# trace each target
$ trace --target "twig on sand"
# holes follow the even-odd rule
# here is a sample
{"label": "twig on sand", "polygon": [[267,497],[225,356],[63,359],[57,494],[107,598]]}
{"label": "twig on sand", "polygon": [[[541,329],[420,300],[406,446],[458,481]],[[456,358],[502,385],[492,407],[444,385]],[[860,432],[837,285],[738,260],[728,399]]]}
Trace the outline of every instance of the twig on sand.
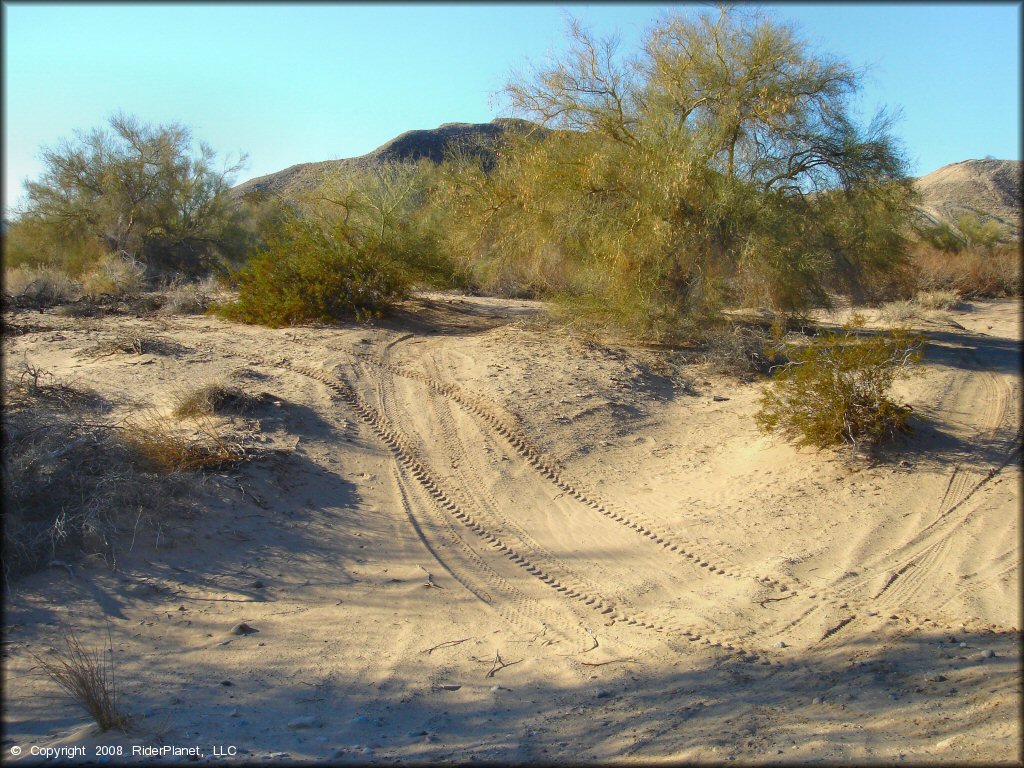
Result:
{"label": "twig on sand", "polygon": [[491,668],[485,676],[487,678],[493,677],[497,672],[506,667],[523,662],[523,659],[515,661],[509,662],[504,661],[500,656],[500,652],[496,651],[496,655]]}
{"label": "twig on sand", "polygon": [[456,640],[446,641],[422,651],[420,652],[430,655],[433,651],[443,647],[454,646],[474,638],[472,636],[465,638]]}
{"label": "twig on sand", "polygon": [[445,588],[435,583],[433,580],[432,574],[424,567],[422,565],[418,566],[426,573],[427,580],[422,586],[442,589]]}
{"label": "twig on sand", "polygon": [[601,662],[588,662],[584,661],[579,663],[585,666],[594,667],[598,667],[610,664],[619,663],[640,663],[635,658],[623,658],[621,659],[613,659]]}
{"label": "twig on sand", "polygon": [[795,596],[798,593],[792,592],[786,596],[775,598],[770,597],[759,601],[758,600],[758,604],[764,609],[766,603],[771,602],[776,602],[788,599]]}

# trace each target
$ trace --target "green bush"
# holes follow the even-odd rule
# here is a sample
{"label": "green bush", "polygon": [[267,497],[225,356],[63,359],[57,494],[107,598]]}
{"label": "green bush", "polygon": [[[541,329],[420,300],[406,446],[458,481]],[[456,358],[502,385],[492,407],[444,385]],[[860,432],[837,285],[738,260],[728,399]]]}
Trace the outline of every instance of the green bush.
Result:
{"label": "green bush", "polygon": [[216,311],[224,317],[244,322],[278,327],[304,321],[335,321],[354,317],[360,321],[379,316],[406,294],[408,279],[392,257],[388,248],[381,241],[360,239],[342,222],[326,226],[316,219],[290,214],[272,223],[263,234],[265,244],[242,269],[232,275],[231,281],[238,289],[237,300],[219,306]]}
{"label": "green bush", "polygon": [[127,253],[154,273],[169,272],[198,275],[235,266],[251,244],[250,212],[230,195],[233,177],[244,162],[219,167],[215,152],[203,142],[195,143],[189,128],[178,124],[151,126],[125,114],[111,116],[108,129],[97,128],[41,150],[42,172],[38,179],[25,182],[25,203],[4,235],[7,266],[57,265],[74,276],[82,275],[107,253]]}
{"label": "green bush", "polygon": [[854,445],[876,445],[908,429],[907,421],[912,408],[892,402],[888,394],[894,381],[909,372],[911,366],[920,360],[924,345],[924,337],[903,331],[863,338],[848,327],[841,333],[826,332],[805,345],[786,345],[787,363],[780,368],[763,395],[755,419],[762,432],[780,431],[794,439],[797,444],[824,447],[846,443]]}

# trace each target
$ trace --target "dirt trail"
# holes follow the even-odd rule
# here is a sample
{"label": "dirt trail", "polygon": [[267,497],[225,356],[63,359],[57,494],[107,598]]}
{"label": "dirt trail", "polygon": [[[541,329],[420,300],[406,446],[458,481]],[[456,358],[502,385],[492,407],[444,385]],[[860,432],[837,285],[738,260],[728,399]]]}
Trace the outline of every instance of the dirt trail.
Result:
{"label": "dirt trail", "polygon": [[[374,327],[260,329],[203,318],[32,318],[34,329],[5,338],[6,360],[25,358],[110,398],[112,421],[147,405],[168,408],[176,391],[234,370],[270,396],[248,424],[275,453],[235,474],[209,476],[195,492],[201,511],[122,554],[118,573],[86,562],[69,573],[53,569],[25,578],[9,601],[5,661],[5,745],[98,743],[66,701],[38,698],[50,685],[31,671],[31,654],[53,644],[59,623],[71,620],[92,638],[111,628],[126,695],[143,727],[122,744],[153,743],[155,723],[165,718],[163,743],[232,744],[248,759],[575,761],[584,760],[880,760],[1014,761],[1019,733],[1020,302],[978,302],[971,310],[928,317],[931,345],[921,372],[898,389],[918,414],[917,429],[874,464],[793,447],[752,427],[761,384],[738,384],[697,367],[663,373],[656,354],[582,342],[541,322],[536,303],[433,295],[400,317]],[[80,351],[127,328],[159,334],[181,345],[174,354],[82,357]],[[238,638],[226,630],[243,619],[260,633]],[[288,727],[306,716],[314,727]]]}

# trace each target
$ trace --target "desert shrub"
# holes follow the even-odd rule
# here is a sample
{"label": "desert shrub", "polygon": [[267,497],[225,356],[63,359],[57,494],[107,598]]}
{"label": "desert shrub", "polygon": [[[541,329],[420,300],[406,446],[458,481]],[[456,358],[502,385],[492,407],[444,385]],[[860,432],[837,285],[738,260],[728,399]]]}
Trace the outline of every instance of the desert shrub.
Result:
{"label": "desert shrub", "polygon": [[236,300],[219,306],[217,311],[227,318],[276,327],[304,321],[334,321],[351,318],[362,321],[379,316],[405,295],[409,284],[408,277],[396,262],[392,251],[380,239],[362,239],[342,221],[327,225],[314,218],[291,215],[276,223],[263,235],[266,244],[252,258],[248,264],[231,277],[239,293]]}
{"label": "desert shrub", "polygon": [[248,457],[245,447],[221,431],[210,418],[201,416],[195,420],[195,431],[186,434],[172,419],[153,409],[149,409],[133,417],[125,422],[123,437],[127,446],[131,449],[142,467],[148,471],[160,474],[227,468],[238,464]]}
{"label": "desert shrub", "polygon": [[961,298],[958,292],[953,290],[934,290],[932,291],[919,291],[916,296],[915,301],[917,304],[925,309],[934,310],[952,310],[958,308],[961,303]]}
{"label": "desert shrub", "polygon": [[35,654],[34,658],[39,668],[96,722],[102,732],[114,728],[127,729],[130,720],[120,707],[116,682],[114,653],[108,632],[107,646],[91,651],[87,650],[75,632],[67,629],[63,636],[65,651],[57,650],[52,654]]}
{"label": "desert shrub", "polygon": [[82,291],[81,285],[60,268],[53,266],[41,266],[37,267],[16,267],[4,271],[4,292],[13,298],[16,304],[23,306],[44,307],[73,300],[80,296]]}
{"label": "desert shrub", "polygon": [[956,253],[949,253],[921,243],[914,250],[911,258],[916,276],[916,288],[921,291],[955,291],[965,298],[996,298],[1022,295],[1024,288],[1022,281],[1022,256],[1020,243],[993,246],[989,249],[973,247],[964,249]]}
{"label": "desert shrub", "polygon": [[145,286],[145,267],[127,253],[109,253],[100,258],[84,276],[82,281],[84,293],[88,296],[94,298],[102,295],[119,296],[138,293]]}
{"label": "desert shrub", "polygon": [[218,379],[181,392],[176,395],[173,411],[174,415],[180,417],[189,417],[206,416],[223,413],[243,413],[249,411],[259,403],[260,399],[246,392],[238,386]]}
{"label": "desert shrub", "polygon": [[[156,273],[173,270],[187,274],[205,274],[213,269],[238,262],[252,242],[245,209],[230,194],[232,176],[243,162],[217,169],[216,154],[207,144],[194,142],[189,128],[178,124],[153,126],[119,113],[108,120],[109,127],[76,133],[74,138],[41,150],[43,171],[39,178],[25,183],[25,209],[18,212],[5,239],[12,265],[48,263],[62,266],[72,274],[81,274],[105,254],[126,252]],[[94,290],[109,293],[100,275]]]}
{"label": "desert shrub", "polygon": [[796,444],[824,447],[845,443],[874,446],[907,429],[910,407],[892,402],[888,393],[895,379],[908,373],[921,356],[924,344],[923,337],[899,331],[886,335],[860,337],[849,326],[840,333],[826,332],[807,344],[786,346],[787,363],[779,367],[763,394],[755,420],[761,431],[768,432],[778,430],[795,440]]}

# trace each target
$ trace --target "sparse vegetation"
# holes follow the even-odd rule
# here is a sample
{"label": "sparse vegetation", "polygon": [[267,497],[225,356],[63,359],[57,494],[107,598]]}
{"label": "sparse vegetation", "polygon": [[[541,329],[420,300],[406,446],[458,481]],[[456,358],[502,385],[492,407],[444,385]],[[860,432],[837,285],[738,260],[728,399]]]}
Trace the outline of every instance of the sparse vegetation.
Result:
{"label": "sparse vegetation", "polygon": [[113,648],[108,633],[108,643],[103,647],[90,651],[86,649],[77,633],[69,629],[64,632],[63,638],[65,650],[56,650],[51,654],[33,655],[40,669],[95,721],[102,732],[115,728],[127,729],[131,721],[121,708],[116,683]]}
{"label": "sparse vegetation", "polygon": [[790,360],[780,367],[763,394],[759,410],[755,417],[758,427],[765,432],[779,430],[800,445],[826,447],[846,443],[856,446],[875,446],[906,430],[911,408],[891,401],[889,391],[896,378],[906,375],[920,358],[924,347],[924,338],[901,331],[866,337],[858,335],[853,328],[848,327],[841,333],[826,332],[806,344],[785,344],[785,354]]}
{"label": "sparse vegetation", "polygon": [[158,478],[138,470],[136,458],[121,438],[119,431],[103,423],[104,399],[60,380],[26,360],[20,370],[5,370],[3,424],[4,574],[8,576],[40,567],[55,558],[77,553],[99,553],[116,564],[119,532],[136,527],[142,518],[159,528],[162,510],[175,502],[179,488],[173,479]]}

